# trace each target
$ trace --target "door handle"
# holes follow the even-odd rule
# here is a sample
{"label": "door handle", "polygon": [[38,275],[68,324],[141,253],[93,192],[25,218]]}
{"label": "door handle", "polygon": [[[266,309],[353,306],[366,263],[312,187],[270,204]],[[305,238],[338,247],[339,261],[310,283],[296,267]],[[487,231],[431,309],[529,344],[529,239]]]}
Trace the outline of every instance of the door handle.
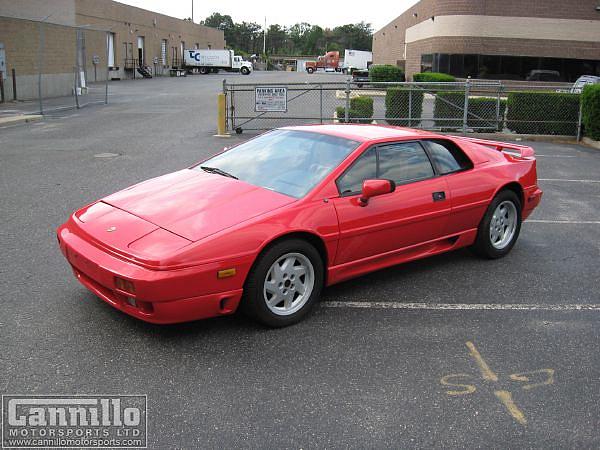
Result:
{"label": "door handle", "polygon": [[444,201],[446,199],[446,195],[445,192],[441,191],[437,191],[439,192],[434,192],[432,193],[432,197],[434,202],[440,201]]}

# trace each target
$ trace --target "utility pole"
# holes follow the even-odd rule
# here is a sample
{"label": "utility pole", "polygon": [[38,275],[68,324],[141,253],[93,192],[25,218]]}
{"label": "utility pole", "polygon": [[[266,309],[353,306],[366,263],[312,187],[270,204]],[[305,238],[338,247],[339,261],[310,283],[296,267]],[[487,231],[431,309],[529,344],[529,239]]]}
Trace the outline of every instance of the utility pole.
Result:
{"label": "utility pole", "polygon": [[192,11],[191,14],[191,22],[194,23],[194,0],[191,0]]}
{"label": "utility pole", "polygon": [[263,55],[266,54],[266,41],[267,23],[267,19],[265,15],[264,25],[263,40]]}

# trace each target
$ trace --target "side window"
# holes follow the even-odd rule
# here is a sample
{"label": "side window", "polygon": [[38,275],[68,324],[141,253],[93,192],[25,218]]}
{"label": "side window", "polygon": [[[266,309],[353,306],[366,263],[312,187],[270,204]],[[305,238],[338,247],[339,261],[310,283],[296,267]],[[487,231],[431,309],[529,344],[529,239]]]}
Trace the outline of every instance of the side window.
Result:
{"label": "side window", "polygon": [[445,141],[428,140],[423,142],[427,149],[438,171],[441,175],[471,168],[472,166],[471,162],[457,146],[451,142]]}
{"label": "side window", "polygon": [[429,178],[434,176],[433,168],[426,153],[421,145],[417,142],[410,142],[387,145],[379,147],[379,169],[377,178],[390,179],[400,184],[410,181],[414,181]]}
{"label": "side window", "polygon": [[375,148],[371,148],[361,155],[347,171],[342,177],[338,179],[337,184],[339,192],[344,195],[361,192],[363,181],[367,179],[373,179],[377,178],[377,157]]}

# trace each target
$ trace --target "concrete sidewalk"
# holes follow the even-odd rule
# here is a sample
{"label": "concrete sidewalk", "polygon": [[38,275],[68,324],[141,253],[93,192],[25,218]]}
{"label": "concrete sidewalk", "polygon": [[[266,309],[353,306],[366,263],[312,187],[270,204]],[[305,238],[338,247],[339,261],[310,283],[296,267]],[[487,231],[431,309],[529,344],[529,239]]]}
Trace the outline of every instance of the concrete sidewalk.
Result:
{"label": "concrete sidewalk", "polygon": [[43,119],[43,116],[38,114],[22,114],[18,113],[14,114],[3,114],[0,111],[0,128],[2,127],[24,123],[39,121]]}

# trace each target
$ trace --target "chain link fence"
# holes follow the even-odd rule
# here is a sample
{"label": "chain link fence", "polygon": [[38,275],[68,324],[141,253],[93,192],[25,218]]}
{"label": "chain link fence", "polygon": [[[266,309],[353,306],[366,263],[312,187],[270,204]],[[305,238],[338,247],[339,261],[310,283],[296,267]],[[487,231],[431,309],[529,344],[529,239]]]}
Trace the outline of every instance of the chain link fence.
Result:
{"label": "chain link fence", "polygon": [[83,26],[76,27],[37,21],[0,17],[0,19],[17,23],[28,36],[28,59],[6,58],[6,48],[3,55],[6,59],[0,75],[0,114],[49,114],[65,110],[76,109],[95,104],[104,104],[108,102],[108,56],[107,31]]}
{"label": "chain link fence", "polygon": [[340,82],[306,83],[234,84],[224,82],[223,88],[227,101],[227,128],[238,133],[253,130],[264,130],[283,126],[314,123],[377,123],[439,131],[459,131],[465,133],[506,133],[579,136],[581,125],[579,94],[561,91],[564,87],[545,84],[530,84],[506,85],[498,81],[473,80],[464,82],[441,83],[358,83],[349,80]]}

